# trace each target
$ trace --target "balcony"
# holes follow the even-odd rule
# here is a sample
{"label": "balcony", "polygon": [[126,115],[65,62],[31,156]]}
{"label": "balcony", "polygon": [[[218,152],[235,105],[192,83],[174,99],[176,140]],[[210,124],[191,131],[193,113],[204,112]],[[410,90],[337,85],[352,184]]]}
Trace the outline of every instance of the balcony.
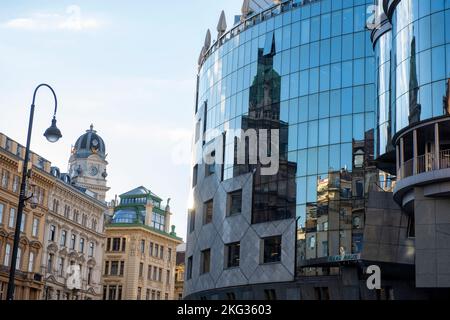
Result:
{"label": "balcony", "polygon": [[427,153],[423,155],[418,156],[405,162],[399,169],[398,176],[404,179],[412,176],[421,174],[436,170],[449,169],[450,167],[450,148],[449,150],[440,151],[437,162],[433,153]]}
{"label": "balcony", "polygon": [[424,197],[444,197],[450,195],[450,117],[444,116],[437,118],[422,122],[410,127],[399,133],[395,140],[397,165],[397,182],[394,192],[394,198],[398,204],[404,208],[415,200],[414,190],[417,186],[423,188]]}

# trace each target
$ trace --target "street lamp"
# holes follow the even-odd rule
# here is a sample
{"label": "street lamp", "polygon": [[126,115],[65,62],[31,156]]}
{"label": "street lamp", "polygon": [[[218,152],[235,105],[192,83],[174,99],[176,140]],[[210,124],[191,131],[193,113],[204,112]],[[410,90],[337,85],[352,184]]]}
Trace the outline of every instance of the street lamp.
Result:
{"label": "street lamp", "polygon": [[34,91],[30,114],[26,147],[25,158],[23,162],[22,177],[20,189],[18,208],[12,255],[11,260],[11,264],[7,294],[7,300],[14,300],[14,290],[15,288],[14,284],[15,278],[17,257],[20,241],[20,230],[25,202],[29,200],[33,197],[27,197],[27,188],[28,166],[30,151],[30,146],[34,115],[36,97],[38,90],[42,87],[46,87],[50,89],[54,97],[55,103],[55,107],[51,126],[45,131],[44,135],[49,142],[53,143],[59,140],[62,136],[61,131],[56,127],[57,98],[55,92],[48,84],[41,84]]}

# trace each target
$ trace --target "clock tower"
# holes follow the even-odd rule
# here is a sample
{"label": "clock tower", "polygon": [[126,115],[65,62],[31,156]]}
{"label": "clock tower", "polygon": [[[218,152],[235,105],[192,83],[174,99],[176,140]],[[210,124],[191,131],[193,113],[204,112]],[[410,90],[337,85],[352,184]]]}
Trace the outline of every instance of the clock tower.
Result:
{"label": "clock tower", "polygon": [[104,202],[106,198],[106,193],[109,189],[107,186],[107,167],[108,163],[106,160],[107,155],[104,141],[97,133],[91,125],[89,130],[77,140],[72,150],[71,156],[69,160],[69,173],[71,178],[72,184],[76,187],[85,189],[93,193],[93,196],[99,200]]}

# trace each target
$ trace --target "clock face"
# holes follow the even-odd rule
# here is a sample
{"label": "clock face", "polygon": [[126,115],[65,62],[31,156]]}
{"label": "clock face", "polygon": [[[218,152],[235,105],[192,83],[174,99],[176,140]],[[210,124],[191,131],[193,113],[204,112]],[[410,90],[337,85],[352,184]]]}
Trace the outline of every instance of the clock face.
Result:
{"label": "clock face", "polygon": [[94,166],[93,165],[90,169],[90,173],[92,176],[96,176],[98,173],[98,168]]}

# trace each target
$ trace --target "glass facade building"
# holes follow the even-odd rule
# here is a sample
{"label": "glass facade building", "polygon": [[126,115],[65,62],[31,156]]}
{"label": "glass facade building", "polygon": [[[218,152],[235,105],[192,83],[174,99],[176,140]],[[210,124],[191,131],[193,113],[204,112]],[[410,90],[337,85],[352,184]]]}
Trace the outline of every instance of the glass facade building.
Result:
{"label": "glass facade building", "polygon": [[[412,121],[443,115],[442,102],[446,73],[438,64],[428,70],[426,64],[437,59],[446,61],[446,34],[441,31],[439,36],[431,36],[433,28],[443,28],[446,13],[443,0],[441,11],[433,5],[413,13],[396,12],[392,24],[384,15],[384,32],[369,30],[366,25],[372,16],[373,0],[294,0],[282,2],[263,11],[250,14],[210,46],[208,36],[200,58],[196,98],[192,204],[190,212],[186,255],[189,266],[185,295],[198,299],[204,292],[217,292],[227,287],[248,286],[295,281],[303,277],[343,276],[343,263],[363,262],[368,194],[379,189],[379,173],[374,160],[390,152],[395,175],[395,148],[391,138]],[[241,138],[239,130],[279,129],[279,169],[277,174],[266,176],[260,173],[263,166],[256,164],[238,164],[236,141]],[[230,194],[241,189],[242,215],[228,215]],[[225,267],[227,248],[240,244],[240,256],[234,257],[233,270]],[[200,252],[210,249],[211,271],[206,275],[199,271],[203,262]],[[216,156],[215,163],[204,166],[203,160],[205,153]],[[410,103],[428,106],[417,113]],[[276,259],[270,264],[265,263],[266,251]],[[429,42],[423,44],[416,39],[429,35]],[[401,46],[406,37],[410,37],[411,47]],[[278,236],[269,249],[264,245]],[[419,93],[416,83],[427,87]],[[277,264],[284,266],[287,272],[276,269]],[[417,72],[411,72],[411,65],[419,66]],[[224,142],[217,148],[217,140]],[[421,72],[421,60],[425,69]]]}

